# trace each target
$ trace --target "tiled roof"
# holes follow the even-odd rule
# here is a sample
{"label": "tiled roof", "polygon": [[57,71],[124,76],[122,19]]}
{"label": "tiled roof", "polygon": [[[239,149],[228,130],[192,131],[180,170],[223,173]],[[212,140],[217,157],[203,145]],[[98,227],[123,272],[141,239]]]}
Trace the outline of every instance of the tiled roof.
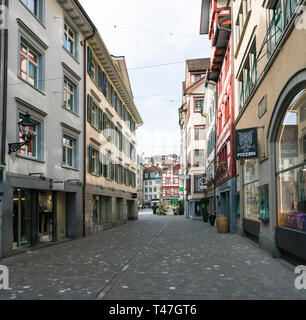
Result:
{"label": "tiled roof", "polygon": [[198,58],[200,59],[195,59],[187,60],[186,62],[189,72],[193,72],[202,71],[206,69],[209,69],[210,65],[210,58]]}
{"label": "tiled roof", "polygon": [[162,173],[162,169],[156,166],[152,166],[150,167],[145,169],[144,172],[145,173],[156,173],[154,172]]}

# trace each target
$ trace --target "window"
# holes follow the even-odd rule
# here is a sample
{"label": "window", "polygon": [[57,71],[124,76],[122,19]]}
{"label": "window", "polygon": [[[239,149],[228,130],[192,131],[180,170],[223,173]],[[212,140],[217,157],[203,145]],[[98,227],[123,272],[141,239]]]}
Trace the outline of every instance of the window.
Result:
{"label": "window", "polygon": [[197,112],[201,112],[203,107],[204,101],[203,99],[195,99],[195,107],[194,111]]}
{"label": "window", "polygon": [[24,42],[21,42],[20,49],[20,77],[31,84],[33,86],[37,88],[39,87],[39,71],[40,65],[39,58],[39,54],[36,52],[29,46]]}
{"label": "window", "polygon": [[100,176],[102,176],[102,164],[100,160],[100,154],[98,150],[92,147],[94,146],[90,145],[89,146],[89,168],[89,173]]}
{"label": "window", "polygon": [[65,108],[75,113],[77,113],[77,85],[75,84],[65,76],[64,79],[64,102],[63,104],[64,108]]}
{"label": "window", "polygon": [[306,106],[305,102],[306,96],[306,89],[302,89],[295,97],[289,105],[279,127],[276,144],[277,186],[278,192],[277,196],[278,200],[278,222],[279,226],[306,231],[306,143],[306,135],[305,131],[306,127],[306,120],[301,121],[300,115],[305,111]]}
{"label": "window", "polygon": [[194,164],[197,166],[204,166],[204,150],[195,150],[194,159]]}
{"label": "window", "polygon": [[[40,125],[38,122],[33,128],[33,136],[29,143],[29,144],[24,146],[19,149],[19,154],[29,157],[39,159],[40,135],[40,131],[39,129]],[[19,139],[17,140],[21,143],[25,141],[22,139],[22,135],[18,127],[18,133]],[[25,115],[20,113],[18,122],[23,120]]]}
{"label": "window", "polygon": [[99,80],[99,66],[97,62],[94,59],[91,49],[88,46],[87,59],[87,71],[90,76],[94,82],[98,84]]}
{"label": "window", "polygon": [[87,118],[88,122],[99,131],[101,132],[102,130],[103,113],[102,109],[100,109],[98,105],[89,94],[88,96],[87,116]]}
{"label": "window", "polygon": [[34,15],[42,22],[43,20],[43,1],[41,0],[21,0],[22,2],[32,13]]}
{"label": "window", "polygon": [[238,78],[239,83],[240,101],[240,110],[243,108],[250,94],[255,86],[257,82],[257,64],[256,43],[256,39],[254,39],[253,43],[244,63],[244,65],[242,69]]}
{"label": "window", "polygon": [[203,126],[195,126],[195,140],[203,140],[204,138],[204,131],[205,127]]}
{"label": "window", "polygon": [[63,137],[63,165],[67,167],[74,168],[76,167],[76,163],[75,158],[76,155],[75,150],[75,139],[72,138],[64,134]]}
{"label": "window", "polygon": [[197,175],[195,176],[194,177],[194,186],[195,192],[202,192],[201,187],[201,183],[202,177],[201,175]]}
{"label": "window", "polygon": [[282,22],[283,14],[281,2],[282,1],[278,0],[273,9],[273,13],[267,32],[268,39],[267,43],[268,53],[267,51],[268,58],[271,56],[275,49],[282,34],[283,30],[283,24]]}
{"label": "window", "polygon": [[64,23],[64,46],[65,48],[71,55],[76,56],[76,34],[72,29],[67,23]]}
{"label": "window", "polygon": [[258,172],[259,168],[259,164],[258,159],[250,159],[244,161],[244,192],[245,214],[245,218],[253,220],[259,220],[259,195],[258,190],[259,182],[259,174]]}
{"label": "window", "polygon": [[239,10],[235,26],[236,36],[236,46],[238,45],[240,38],[242,34],[243,29],[244,29],[248,14],[251,9],[251,0],[242,0]]}

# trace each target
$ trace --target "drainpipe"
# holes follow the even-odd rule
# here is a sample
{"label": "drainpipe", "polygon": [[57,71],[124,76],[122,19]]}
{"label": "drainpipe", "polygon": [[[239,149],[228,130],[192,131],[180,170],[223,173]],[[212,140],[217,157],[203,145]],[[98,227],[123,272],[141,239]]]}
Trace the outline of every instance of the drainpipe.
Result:
{"label": "drainpipe", "polygon": [[84,157],[83,166],[83,237],[87,236],[86,235],[85,228],[85,199],[86,183],[87,161],[86,162],[87,156],[86,158],[87,152],[86,135],[87,113],[87,107],[86,109],[87,103],[87,53],[86,42],[95,36],[97,31],[96,26],[92,25],[93,29],[93,33],[89,36],[84,39],[84,77],[83,81],[84,85],[84,102],[83,100],[84,106],[84,121],[83,125],[84,135],[83,133],[84,138],[83,149],[84,147],[83,153]]}

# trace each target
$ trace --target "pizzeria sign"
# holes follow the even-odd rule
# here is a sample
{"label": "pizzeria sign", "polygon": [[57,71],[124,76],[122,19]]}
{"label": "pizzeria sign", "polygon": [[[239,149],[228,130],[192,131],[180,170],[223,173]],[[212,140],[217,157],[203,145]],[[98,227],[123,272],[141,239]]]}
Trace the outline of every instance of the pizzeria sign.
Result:
{"label": "pizzeria sign", "polygon": [[258,139],[257,128],[250,128],[248,129],[236,130],[235,133],[235,144],[236,158],[237,160],[241,159],[256,158],[258,157]]}

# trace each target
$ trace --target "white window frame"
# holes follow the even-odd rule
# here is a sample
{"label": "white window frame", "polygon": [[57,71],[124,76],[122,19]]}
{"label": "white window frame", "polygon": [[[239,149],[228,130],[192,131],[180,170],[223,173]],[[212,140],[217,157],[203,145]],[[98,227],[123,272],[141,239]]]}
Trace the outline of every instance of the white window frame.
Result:
{"label": "white window frame", "polygon": [[[35,51],[32,47],[28,45],[25,41],[21,40],[20,44],[19,53],[19,66],[20,64],[19,71],[19,76],[24,80],[34,87],[38,89],[39,89],[40,73],[40,61],[39,63],[40,58],[40,54]],[[30,79],[30,65],[32,65],[36,68],[35,70],[36,76],[36,80],[35,82],[35,77],[33,83]],[[22,69],[22,65],[21,61],[22,57],[26,62],[26,70],[25,73]],[[37,61],[35,61],[30,57],[31,55],[35,57]],[[26,53],[22,51],[22,47],[26,49]],[[25,77],[22,75],[25,74]]]}
{"label": "white window frame", "polygon": [[[77,88],[76,84],[69,79],[68,77],[64,76],[64,96],[63,107],[68,110],[72,112],[76,113],[76,96],[77,92],[76,88]],[[72,97],[72,107],[70,107],[68,101],[67,96],[70,94]],[[69,85],[74,89],[72,91],[70,90]],[[65,98],[65,94],[66,96],[66,101]]]}
{"label": "white window frame", "polygon": [[[30,144],[32,144],[32,154],[28,154],[29,152],[29,146],[25,145],[19,149],[18,153],[23,156],[35,159],[39,159],[38,152],[39,147],[38,142],[38,127],[39,123],[36,123],[35,127],[33,129],[33,134]],[[18,129],[18,141],[20,142],[24,142],[24,141],[20,135],[19,128]],[[25,113],[21,112],[19,112],[19,118],[18,123],[25,115]],[[35,156],[33,156],[33,144],[35,141]]]}
{"label": "white window frame", "polygon": [[[76,49],[76,33],[66,21],[64,23],[64,43],[63,45],[66,50],[73,56],[76,57],[77,50]],[[72,43],[72,52],[71,52],[68,47],[69,39]],[[67,44],[66,46],[65,43],[65,39],[67,38],[66,42]],[[70,31],[73,35],[73,36],[70,35]]]}
{"label": "white window frame", "polygon": [[[63,160],[63,166],[66,167],[71,168],[75,168],[75,149],[76,143],[75,138],[74,138],[70,136],[65,133],[63,133],[63,148],[62,153],[63,151],[63,157],[62,162]],[[72,163],[71,166],[68,162],[68,150],[71,150],[72,154]],[[65,139],[69,140],[72,142],[72,146],[67,144],[65,144]],[[65,154],[66,162],[65,162],[64,158],[64,154]]]}

